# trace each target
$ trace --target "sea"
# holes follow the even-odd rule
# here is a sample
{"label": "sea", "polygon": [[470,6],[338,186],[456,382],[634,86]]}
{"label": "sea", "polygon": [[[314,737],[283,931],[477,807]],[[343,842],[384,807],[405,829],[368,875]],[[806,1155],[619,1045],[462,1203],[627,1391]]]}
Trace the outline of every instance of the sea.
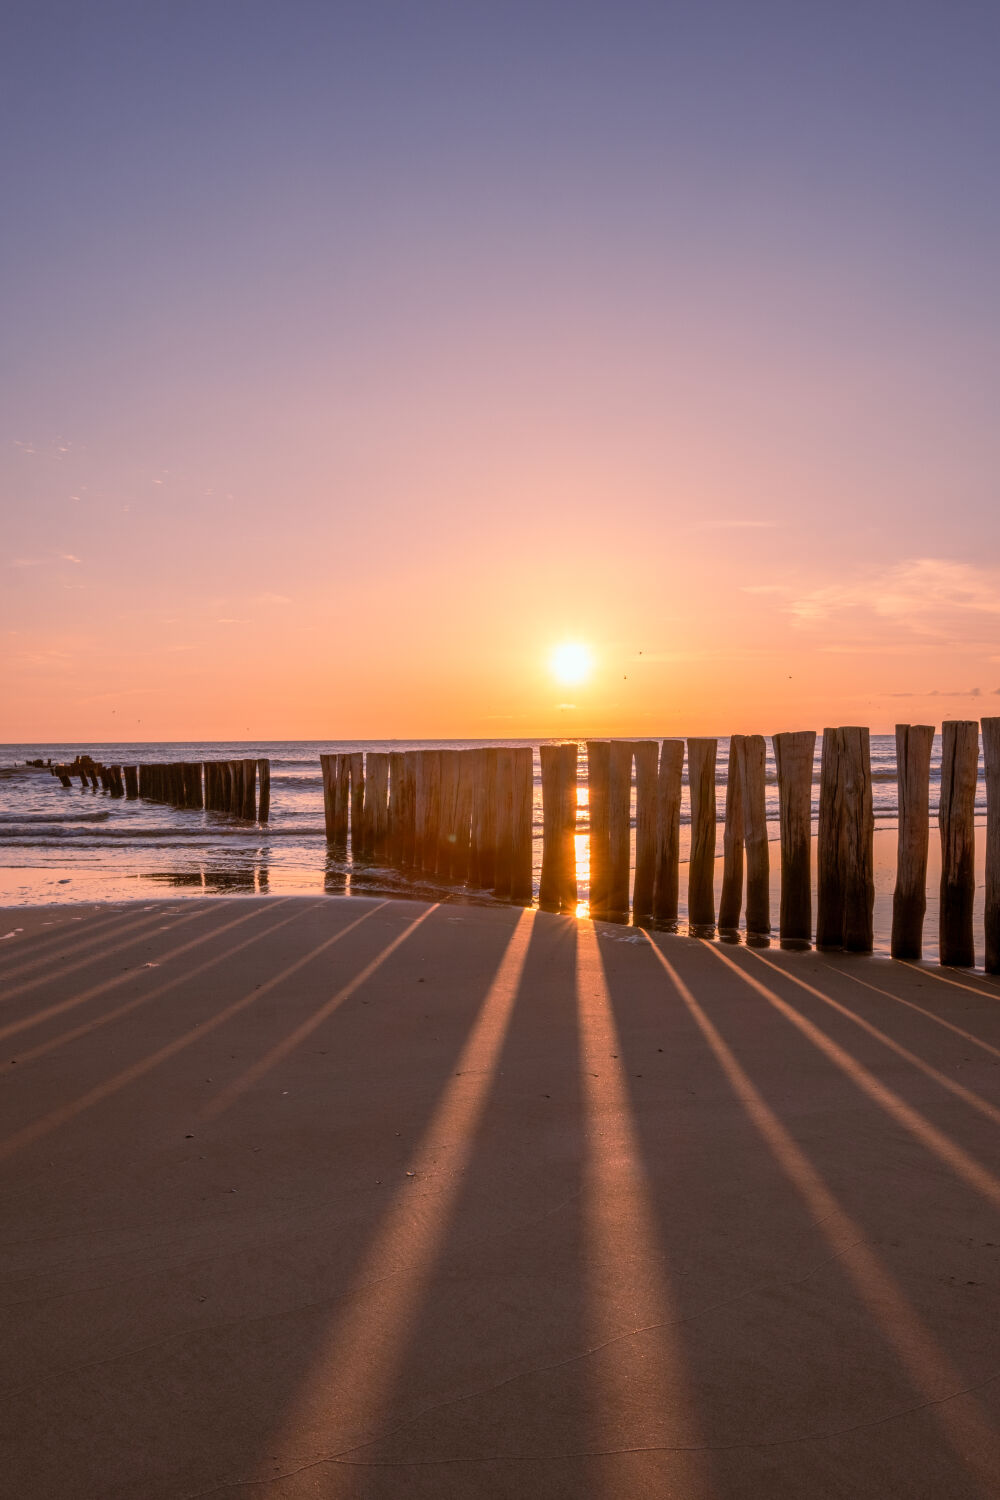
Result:
{"label": "sea", "polygon": [[[145,899],[153,895],[348,894],[411,896],[423,899],[491,902],[490,894],[466,892],[330,853],[325,842],[320,753],[476,747],[485,741],[305,741],[18,744],[0,745],[0,906],[45,902]],[[119,799],[78,785],[66,790],[54,776],[24,767],[29,760],[71,761],[80,752],[106,764],[268,758],[271,764],[271,811],[269,824],[260,827],[214,812],[176,809],[159,803]],[[888,943],[895,846],[897,780],[894,735],[871,736],[873,799],[876,828],[876,938],[883,947]],[[586,752],[580,741],[578,780],[577,868],[581,915],[586,914],[589,878]],[[488,741],[503,746],[535,744],[533,861],[536,896],[540,869],[542,813],[538,740]],[[717,851],[720,867],[729,740],[718,739]],[[777,777],[768,739],[767,810],[770,840],[778,840]],[[936,736],[931,767],[932,828],[940,790],[941,740]],[[687,863],[691,811],[685,775],[682,797],[681,862]],[[821,740],[818,736],[813,779],[814,834],[817,814]],[[981,779],[977,791],[977,824],[985,826],[985,787]],[[777,919],[777,850],[772,853],[772,906]],[[981,888],[983,836],[979,836],[978,883]],[[681,871],[682,922],[685,878]]]}

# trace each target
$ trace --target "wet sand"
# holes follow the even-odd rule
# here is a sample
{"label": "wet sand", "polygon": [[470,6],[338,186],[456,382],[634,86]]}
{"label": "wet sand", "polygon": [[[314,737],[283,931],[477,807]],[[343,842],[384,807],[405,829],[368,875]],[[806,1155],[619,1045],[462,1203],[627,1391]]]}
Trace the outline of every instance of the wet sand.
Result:
{"label": "wet sand", "polygon": [[968,1497],[995,1495],[1000,1445],[1000,985],[983,977],[871,959],[722,947],[509,909],[297,897],[7,909],[0,951],[3,1382],[0,1457],[5,1492],[22,1497],[466,1497]]}

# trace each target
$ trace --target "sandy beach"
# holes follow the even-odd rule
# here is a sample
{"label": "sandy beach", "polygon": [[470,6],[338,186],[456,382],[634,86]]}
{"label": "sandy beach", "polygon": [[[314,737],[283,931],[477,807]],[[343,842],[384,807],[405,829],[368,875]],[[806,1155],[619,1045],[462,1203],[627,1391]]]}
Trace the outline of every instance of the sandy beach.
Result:
{"label": "sandy beach", "polygon": [[495,1496],[988,1496],[1000,1463],[997,1301],[1000,1261],[1000,987],[979,975],[813,953],[754,952],[527,912],[394,901],[295,897],[7,909],[0,948],[4,1335],[2,1470],[12,1496],[162,1500],[218,1495],[298,1497]]}

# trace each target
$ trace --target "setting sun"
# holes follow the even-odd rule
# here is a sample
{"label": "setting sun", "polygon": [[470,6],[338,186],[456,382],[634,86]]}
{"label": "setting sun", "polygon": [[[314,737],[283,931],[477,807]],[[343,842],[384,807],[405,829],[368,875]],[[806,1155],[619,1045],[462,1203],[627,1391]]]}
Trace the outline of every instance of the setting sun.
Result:
{"label": "setting sun", "polygon": [[592,663],[590,651],[584,644],[569,642],[560,645],[553,650],[550,660],[551,670],[558,681],[567,685],[575,685],[583,682],[590,676]]}

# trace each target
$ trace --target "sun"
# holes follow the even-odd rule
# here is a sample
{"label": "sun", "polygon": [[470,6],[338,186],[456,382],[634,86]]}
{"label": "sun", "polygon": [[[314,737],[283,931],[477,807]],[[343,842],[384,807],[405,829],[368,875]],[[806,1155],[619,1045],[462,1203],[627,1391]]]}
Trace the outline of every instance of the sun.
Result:
{"label": "sun", "polygon": [[552,652],[550,658],[550,667],[555,678],[561,683],[568,685],[575,685],[586,681],[590,675],[592,667],[592,661],[589,649],[583,644],[576,642],[565,642],[556,647]]}

